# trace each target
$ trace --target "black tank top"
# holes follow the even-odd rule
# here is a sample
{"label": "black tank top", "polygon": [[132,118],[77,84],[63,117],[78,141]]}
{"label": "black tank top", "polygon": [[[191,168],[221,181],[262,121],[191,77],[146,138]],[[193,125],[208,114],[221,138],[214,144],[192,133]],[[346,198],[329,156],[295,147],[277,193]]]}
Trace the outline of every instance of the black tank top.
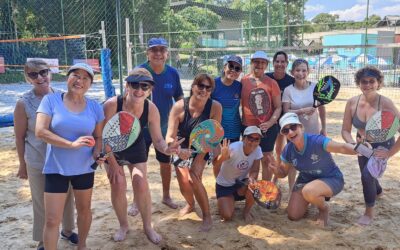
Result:
{"label": "black tank top", "polygon": [[[142,162],[146,162],[147,160],[146,145],[144,137],[143,132],[144,127],[147,126],[148,121],[148,117],[149,101],[145,98],[144,105],[142,114],[139,119],[141,127],[140,133],[137,139],[131,146],[124,150],[119,152],[114,153],[118,162],[121,164],[132,164]],[[123,97],[118,95],[117,100],[117,112],[122,111],[123,101]]]}
{"label": "black tank top", "polygon": [[184,138],[186,138],[185,139],[182,144],[182,148],[187,148],[189,144],[189,139],[191,131],[200,123],[205,120],[210,119],[210,116],[212,104],[212,99],[208,99],[206,103],[203,111],[200,116],[196,118],[192,118],[192,117],[189,111],[189,101],[190,97],[188,97],[184,99],[184,117],[183,121],[179,123],[178,129],[178,133],[177,134],[179,139]]}

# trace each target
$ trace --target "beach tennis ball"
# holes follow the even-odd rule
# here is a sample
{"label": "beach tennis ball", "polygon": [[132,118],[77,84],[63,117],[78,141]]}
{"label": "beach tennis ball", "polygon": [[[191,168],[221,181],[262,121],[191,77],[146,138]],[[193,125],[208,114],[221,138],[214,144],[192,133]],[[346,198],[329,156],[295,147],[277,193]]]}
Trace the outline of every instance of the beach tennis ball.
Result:
{"label": "beach tennis ball", "polygon": [[95,141],[93,137],[89,137],[91,138],[88,138],[87,146],[91,147],[95,146]]}

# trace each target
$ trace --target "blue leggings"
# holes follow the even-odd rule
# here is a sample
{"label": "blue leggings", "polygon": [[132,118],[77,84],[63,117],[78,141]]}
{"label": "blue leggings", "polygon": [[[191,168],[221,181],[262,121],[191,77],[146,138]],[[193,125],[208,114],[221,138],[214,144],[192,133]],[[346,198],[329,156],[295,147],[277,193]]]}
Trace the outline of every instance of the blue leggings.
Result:
{"label": "blue leggings", "polygon": [[[379,181],[371,175],[367,167],[368,160],[369,159],[363,156],[359,156],[358,161],[361,173],[361,178],[363,189],[364,198],[366,206],[367,207],[373,207],[375,204],[376,196],[382,193],[382,188],[380,185]],[[371,144],[373,148],[377,148],[378,146],[382,146],[388,149],[390,149],[394,144],[394,138],[382,143],[377,143]]]}

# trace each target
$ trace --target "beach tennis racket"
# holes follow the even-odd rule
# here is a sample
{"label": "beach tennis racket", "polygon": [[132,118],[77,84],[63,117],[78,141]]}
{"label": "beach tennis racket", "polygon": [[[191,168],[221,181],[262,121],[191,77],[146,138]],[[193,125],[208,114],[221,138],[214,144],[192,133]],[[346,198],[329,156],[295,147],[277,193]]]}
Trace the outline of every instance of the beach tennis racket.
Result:
{"label": "beach tennis racket", "polygon": [[272,104],[271,99],[268,93],[262,88],[255,88],[250,91],[248,100],[249,107],[251,112],[260,123],[264,123],[265,122],[270,118],[269,116]]}
{"label": "beach tennis racket", "polygon": [[392,138],[400,128],[400,124],[399,119],[393,112],[389,111],[378,111],[368,120],[366,126],[365,130],[366,134],[366,141],[374,143],[384,142]]}
{"label": "beach tennis racket", "polygon": [[333,101],[336,97],[338,93],[340,88],[340,84],[339,80],[332,76],[328,75],[319,80],[315,87],[314,86],[313,97],[314,101],[313,102],[313,107],[315,108],[319,106],[327,104]]}
{"label": "beach tennis racket", "polygon": [[257,183],[247,185],[249,189],[253,194],[253,196],[258,205],[259,205],[264,208],[269,209],[276,209],[280,206],[281,198],[282,197],[281,192],[277,185],[270,181],[262,180],[260,180],[256,182]]}
{"label": "beach tennis racket", "polygon": [[[141,129],[140,122],[138,118],[129,113],[124,111],[120,111],[111,117],[107,122],[104,127],[102,132],[102,136],[103,150],[104,150],[106,144],[110,147],[112,152],[117,152],[122,151],[131,146],[137,139],[140,133]],[[98,164],[96,162],[91,165],[91,169],[97,169]],[[107,154],[101,153],[99,158],[104,156]]]}
{"label": "beach tennis racket", "polygon": [[218,121],[212,119],[208,119],[198,124],[191,132],[189,140],[189,150],[193,146],[197,150],[193,153],[207,153],[219,145],[223,138],[224,134],[224,129]]}

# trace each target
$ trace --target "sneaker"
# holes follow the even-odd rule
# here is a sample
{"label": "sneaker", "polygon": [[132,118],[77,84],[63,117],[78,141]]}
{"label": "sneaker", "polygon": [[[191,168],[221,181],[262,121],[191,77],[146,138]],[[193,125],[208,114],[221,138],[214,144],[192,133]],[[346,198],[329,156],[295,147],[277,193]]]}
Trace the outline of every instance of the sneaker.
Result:
{"label": "sneaker", "polygon": [[62,230],[60,234],[62,239],[66,240],[72,245],[77,245],[79,241],[79,239],[78,234],[77,234],[73,232],[72,232],[70,236],[66,236]]}

